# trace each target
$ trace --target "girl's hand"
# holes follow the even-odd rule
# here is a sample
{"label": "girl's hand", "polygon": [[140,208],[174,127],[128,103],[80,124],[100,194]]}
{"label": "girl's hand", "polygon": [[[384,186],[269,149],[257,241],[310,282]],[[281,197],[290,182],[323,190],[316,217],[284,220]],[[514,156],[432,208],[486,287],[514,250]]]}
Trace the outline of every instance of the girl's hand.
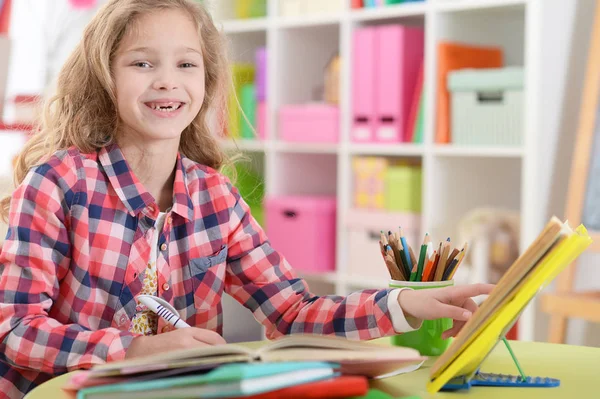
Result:
{"label": "girl's hand", "polygon": [[211,330],[189,327],[174,330],[153,336],[141,336],[133,339],[126,353],[125,359],[180,349],[192,348],[202,346],[211,346],[215,345],[226,344],[226,341],[217,333]]}
{"label": "girl's hand", "polygon": [[478,307],[471,298],[476,296],[489,294],[495,286],[491,284],[473,284],[475,285],[454,286],[432,289],[415,290],[407,289],[402,290],[398,297],[398,301],[410,325],[417,325],[419,320],[430,320],[442,318],[449,318],[453,319],[453,327],[442,334],[442,338],[445,339],[456,335],[475,311]]}

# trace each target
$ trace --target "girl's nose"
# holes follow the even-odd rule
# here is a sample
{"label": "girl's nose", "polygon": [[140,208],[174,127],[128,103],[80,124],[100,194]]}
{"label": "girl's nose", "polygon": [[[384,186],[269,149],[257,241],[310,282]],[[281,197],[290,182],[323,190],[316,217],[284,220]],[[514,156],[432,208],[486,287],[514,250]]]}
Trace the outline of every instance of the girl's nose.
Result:
{"label": "girl's nose", "polygon": [[166,91],[173,90],[179,87],[177,83],[176,84],[175,73],[170,70],[161,70],[157,75],[155,80],[153,84],[153,89],[158,90],[162,90]]}

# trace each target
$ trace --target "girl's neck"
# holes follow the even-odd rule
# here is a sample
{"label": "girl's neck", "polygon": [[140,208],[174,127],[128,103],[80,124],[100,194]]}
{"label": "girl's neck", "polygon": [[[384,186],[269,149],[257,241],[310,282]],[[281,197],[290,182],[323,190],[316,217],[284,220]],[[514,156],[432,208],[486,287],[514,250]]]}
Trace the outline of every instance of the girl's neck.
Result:
{"label": "girl's neck", "polygon": [[161,211],[165,211],[172,206],[173,196],[173,186],[178,149],[179,143],[169,142],[160,142],[153,145],[146,143],[142,145],[137,144],[124,140],[119,142],[119,146],[125,158],[136,176],[144,187],[154,198]]}

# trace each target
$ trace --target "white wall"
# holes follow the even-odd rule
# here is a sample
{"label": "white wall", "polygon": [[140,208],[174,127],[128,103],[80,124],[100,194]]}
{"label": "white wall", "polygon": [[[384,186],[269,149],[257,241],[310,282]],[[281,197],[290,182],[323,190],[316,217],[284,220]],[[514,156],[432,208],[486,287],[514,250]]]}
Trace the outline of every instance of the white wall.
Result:
{"label": "white wall", "polygon": [[[546,181],[541,183],[538,187],[549,187],[549,191],[540,196],[544,201],[539,205],[548,209],[547,217],[554,215],[564,218],[572,154],[578,126],[580,106],[585,73],[587,65],[587,53],[591,34],[596,0],[544,0],[548,7],[544,8],[543,23],[544,33],[560,31],[551,35],[553,40],[546,40],[543,47],[545,74],[553,78],[543,80],[552,83],[542,88],[542,99],[559,92],[563,97],[563,102],[554,108],[549,104],[544,104],[544,113],[540,116],[542,120],[542,132],[548,132],[548,137],[557,140],[547,142],[545,147],[540,149],[544,155],[542,161],[551,172],[545,176]],[[581,257],[577,267],[575,288],[579,290],[600,289],[600,270],[597,266],[600,257],[590,254],[586,254]],[[600,346],[600,326],[587,324],[578,320],[574,320],[569,323],[567,342],[573,344]],[[536,328],[536,340],[546,341],[549,316],[537,311]],[[552,285],[548,290],[554,289]]]}
{"label": "white wall", "polygon": [[[49,87],[50,81],[58,72],[71,50],[79,40],[85,26],[99,5],[103,4],[105,0],[99,0],[96,8],[85,10],[74,10],[68,6],[68,0],[13,0],[10,31],[11,41],[11,52],[7,90],[7,99],[19,94],[44,94]],[[10,105],[6,111],[6,119],[10,122],[13,117],[13,111]]]}

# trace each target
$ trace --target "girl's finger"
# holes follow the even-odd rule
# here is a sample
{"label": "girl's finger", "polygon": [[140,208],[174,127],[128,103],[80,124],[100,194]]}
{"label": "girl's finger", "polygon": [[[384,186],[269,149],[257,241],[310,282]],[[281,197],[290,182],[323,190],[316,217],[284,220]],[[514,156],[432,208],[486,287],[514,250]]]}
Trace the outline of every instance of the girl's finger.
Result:
{"label": "girl's finger", "polygon": [[472,312],[468,310],[461,307],[451,305],[438,302],[435,307],[436,318],[450,318],[454,320],[462,321],[466,321],[472,316]]}

